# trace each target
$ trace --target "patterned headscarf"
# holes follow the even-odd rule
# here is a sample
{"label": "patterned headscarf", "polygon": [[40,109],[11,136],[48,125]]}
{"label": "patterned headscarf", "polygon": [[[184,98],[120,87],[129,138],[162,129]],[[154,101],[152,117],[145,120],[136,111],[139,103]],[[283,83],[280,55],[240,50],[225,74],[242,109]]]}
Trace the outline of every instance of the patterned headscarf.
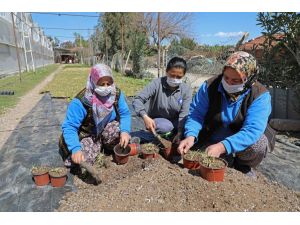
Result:
{"label": "patterned headscarf", "polygon": [[[96,125],[97,131],[97,135],[99,135],[107,124],[110,118],[111,114],[113,110],[113,104],[115,100],[116,96],[116,89],[112,75],[112,71],[111,70],[107,65],[103,64],[97,64],[91,68],[91,70],[87,80],[86,90],[85,95],[85,99],[89,102],[92,107],[93,111],[93,117]],[[107,96],[102,97],[102,96],[97,95],[95,91],[94,91],[97,86],[97,82],[103,77],[111,77],[113,81],[112,85],[112,93]]]}
{"label": "patterned headscarf", "polygon": [[247,78],[248,78],[257,72],[257,63],[255,58],[250,54],[246,52],[242,51],[239,51],[235,52],[227,58],[226,62],[224,66],[223,73],[226,67],[229,67],[235,70],[242,76],[243,73]]}

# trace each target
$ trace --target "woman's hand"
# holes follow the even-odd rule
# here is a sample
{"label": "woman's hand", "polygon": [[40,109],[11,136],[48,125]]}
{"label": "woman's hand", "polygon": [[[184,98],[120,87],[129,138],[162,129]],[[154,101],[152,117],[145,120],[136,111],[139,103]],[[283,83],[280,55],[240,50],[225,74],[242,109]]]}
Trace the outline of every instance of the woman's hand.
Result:
{"label": "woman's hand", "polygon": [[149,117],[148,115],[144,115],[143,118],[145,125],[146,128],[153,133],[154,133],[155,129],[156,129],[156,125],[154,120]]}
{"label": "woman's hand", "polygon": [[83,161],[85,160],[84,157],[83,153],[81,152],[83,151],[79,151],[71,155],[71,158],[74,163],[79,164]]}
{"label": "woman's hand", "polygon": [[190,148],[194,145],[195,137],[191,136],[188,137],[181,141],[177,150],[181,155],[182,153],[182,155],[187,153]]}
{"label": "woman's hand", "polygon": [[218,157],[220,157],[220,155],[226,153],[226,150],[224,145],[220,142],[219,143],[211,145],[206,148],[206,151],[209,156]]}
{"label": "woman's hand", "polygon": [[120,136],[120,146],[125,148],[128,144],[130,139],[130,135],[126,132],[122,132]]}

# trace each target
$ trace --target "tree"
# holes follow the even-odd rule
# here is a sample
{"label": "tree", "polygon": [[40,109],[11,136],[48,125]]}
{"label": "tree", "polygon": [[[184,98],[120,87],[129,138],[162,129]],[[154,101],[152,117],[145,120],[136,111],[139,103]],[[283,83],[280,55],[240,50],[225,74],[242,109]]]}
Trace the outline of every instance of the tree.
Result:
{"label": "tree", "polygon": [[[300,13],[293,12],[291,13],[258,13],[257,21],[260,22],[256,25],[260,25],[264,30],[262,34],[268,37],[271,41],[273,40],[277,42],[282,43],[288,50],[296,60],[300,67]],[[279,33],[283,34],[283,36],[279,38],[275,34]]]}
{"label": "tree", "polygon": [[[260,78],[265,84],[284,88],[287,87],[293,87],[295,83],[300,83],[300,13],[258,13],[257,20],[259,25],[263,28],[262,34],[266,37],[265,42],[259,47],[263,47],[263,56],[260,63],[262,68]],[[254,51],[259,46],[255,46],[253,50]],[[299,89],[300,87],[295,87]]]}
{"label": "tree", "polygon": [[186,48],[190,50],[194,50],[197,46],[197,44],[194,39],[189,38],[187,37],[183,37],[185,38],[181,38],[180,41],[180,45],[184,47],[185,48]]}
{"label": "tree", "polygon": [[160,45],[164,40],[169,39],[171,39],[177,37],[186,37],[186,33],[188,33],[191,17],[192,13],[160,13],[160,40],[158,40],[158,30],[157,17],[157,13],[145,13],[144,18],[143,26],[147,36],[152,38],[151,39],[152,43],[157,46],[158,45],[158,41],[160,41]]}

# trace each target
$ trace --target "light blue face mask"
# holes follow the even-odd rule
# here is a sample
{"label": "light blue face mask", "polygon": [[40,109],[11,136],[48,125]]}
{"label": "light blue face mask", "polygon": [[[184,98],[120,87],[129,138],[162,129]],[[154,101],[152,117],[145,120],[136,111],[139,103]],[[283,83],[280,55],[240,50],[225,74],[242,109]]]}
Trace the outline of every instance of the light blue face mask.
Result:
{"label": "light blue face mask", "polygon": [[167,77],[167,84],[171,87],[177,87],[182,83],[182,79],[179,79]]}
{"label": "light blue face mask", "polygon": [[97,86],[95,89],[95,91],[98,95],[103,97],[109,95],[112,91],[112,86],[105,87],[103,86]]}

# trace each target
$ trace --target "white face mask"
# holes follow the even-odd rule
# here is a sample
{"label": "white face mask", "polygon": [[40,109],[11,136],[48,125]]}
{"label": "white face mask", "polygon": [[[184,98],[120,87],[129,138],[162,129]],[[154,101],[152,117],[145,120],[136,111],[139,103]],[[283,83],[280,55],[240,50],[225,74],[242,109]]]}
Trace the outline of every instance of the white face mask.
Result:
{"label": "white face mask", "polygon": [[105,87],[103,86],[97,86],[95,89],[95,91],[98,95],[103,97],[109,95],[112,91],[112,86]]}
{"label": "white face mask", "polygon": [[223,87],[227,93],[231,94],[240,92],[244,90],[244,85],[246,81],[244,81],[244,83],[236,85],[229,85],[224,79],[224,77],[223,77],[221,82],[222,82]]}
{"label": "white face mask", "polygon": [[182,79],[179,79],[167,77],[167,84],[171,87],[177,87],[182,83]]}

